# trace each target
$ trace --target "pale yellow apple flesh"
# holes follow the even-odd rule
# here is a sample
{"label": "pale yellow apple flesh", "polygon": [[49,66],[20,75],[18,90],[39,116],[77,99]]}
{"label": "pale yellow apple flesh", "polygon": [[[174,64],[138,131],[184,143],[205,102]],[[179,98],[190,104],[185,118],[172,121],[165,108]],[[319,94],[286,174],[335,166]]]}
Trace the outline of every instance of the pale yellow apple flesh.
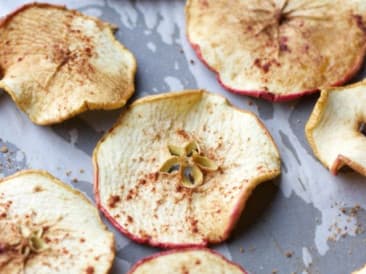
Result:
{"label": "pale yellow apple flesh", "polygon": [[127,100],[134,92],[134,77],[136,69],[136,61],[132,54],[117,41],[113,34],[113,26],[96,18],[90,17],[73,10],[68,10],[64,7],[45,4],[34,3],[25,5],[7,16],[0,21],[0,88],[8,92],[17,105],[28,115],[33,122],[42,125],[58,123],[89,109],[113,109],[123,106]]}
{"label": "pale yellow apple flesh", "polygon": [[43,171],[28,170],[20,172],[0,180],[0,274],[36,273],[41,274],[51,273],[60,274],[74,273],[105,274],[109,272],[114,258],[114,238],[102,222],[95,207],[82,194]]}
{"label": "pale yellow apple flesh", "polygon": [[365,106],[366,98],[366,81],[364,81],[353,85],[337,88],[323,90],[306,125],[306,134],[308,141],[316,156],[332,173],[336,174],[339,169],[345,164],[366,177],[366,136],[362,133],[360,128],[361,124],[366,122],[366,110]]}
{"label": "pale yellow apple flesh", "polygon": [[229,3],[225,0],[188,0],[186,6],[186,26],[188,38],[200,58],[216,73],[221,84],[229,90],[234,92],[263,98],[275,101],[281,101],[293,99],[329,86],[342,84],[358,71],[363,61],[366,50],[366,5],[364,0],[345,1],[339,0],[277,0],[273,1],[255,0],[234,0]]}
{"label": "pale yellow apple flesh", "polygon": [[211,250],[199,248],[193,248],[187,249],[176,250],[159,253],[143,259],[135,264],[127,274],[143,274],[158,273],[162,274],[179,273],[210,274],[246,274],[245,270],[239,266],[229,261],[221,255]]}
{"label": "pale yellow apple flesh", "polygon": [[144,98],[135,102],[125,110],[117,123],[99,143],[94,151],[95,181],[95,193],[97,204],[104,213],[120,231],[136,241],[162,247],[201,245],[214,242],[221,242],[227,238],[240,215],[251,192],[259,183],[276,177],[280,172],[280,161],[277,149],[269,133],[255,115],[232,107],[223,97],[200,90],[173,92]]}

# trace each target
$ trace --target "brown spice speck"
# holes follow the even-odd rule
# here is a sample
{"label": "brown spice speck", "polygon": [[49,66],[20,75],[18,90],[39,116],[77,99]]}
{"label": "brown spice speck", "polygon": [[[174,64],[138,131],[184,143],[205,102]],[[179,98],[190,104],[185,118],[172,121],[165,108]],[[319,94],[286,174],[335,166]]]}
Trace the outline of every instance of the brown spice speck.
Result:
{"label": "brown spice speck", "polygon": [[90,266],[88,266],[86,270],[86,274],[94,274],[94,267]]}
{"label": "brown spice speck", "polygon": [[189,135],[185,130],[181,129],[179,130],[177,130],[177,134],[186,139],[189,139]]}
{"label": "brown spice speck", "polygon": [[128,223],[133,223],[134,219],[129,215],[128,214],[127,219]]}
{"label": "brown spice speck", "polygon": [[139,185],[145,185],[146,184],[146,180],[144,179],[140,179],[138,182]]}
{"label": "brown spice speck", "polygon": [[65,248],[63,248],[62,251],[63,254],[65,255],[69,254],[69,251]]}
{"label": "brown spice speck", "polygon": [[286,253],[285,251],[285,255],[287,258],[291,258],[293,256],[293,252],[291,251],[287,251]]}
{"label": "brown spice speck", "polygon": [[146,178],[151,181],[156,181],[158,179],[159,173],[157,172],[153,172],[155,173],[151,173],[147,174]]}
{"label": "brown spice speck", "polygon": [[37,193],[35,192],[39,192],[43,191],[42,187],[37,185],[37,187],[36,185],[33,189],[33,192]]}
{"label": "brown spice speck", "polygon": [[108,206],[111,208],[115,208],[116,204],[121,200],[119,196],[115,195],[111,195],[108,200]]}
{"label": "brown spice speck", "polygon": [[271,64],[270,62],[264,63],[261,62],[263,61],[258,58],[257,57],[254,61],[254,66],[255,66],[260,69],[264,71],[266,74],[269,71]]}

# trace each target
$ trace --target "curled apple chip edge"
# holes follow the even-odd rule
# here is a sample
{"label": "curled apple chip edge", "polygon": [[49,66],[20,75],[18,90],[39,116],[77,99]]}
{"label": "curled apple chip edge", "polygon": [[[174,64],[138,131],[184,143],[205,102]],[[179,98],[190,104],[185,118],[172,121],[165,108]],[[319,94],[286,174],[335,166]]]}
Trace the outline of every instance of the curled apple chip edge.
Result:
{"label": "curled apple chip edge", "polygon": [[323,88],[341,85],[349,80],[361,68],[366,52],[366,5],[360,0],[350,1],[339,4],[334,0],[320,1],[314,1],[294,0],[274,2],[251,0],[247,1],[235,1],[230,5],[226,5],[226,1],[208,0],[188,0],[186,4],[186,29],[188,40],[198,56],[206,66],[216,73],[218,80],[223,87],[232,92],[257,97],[276,102],[293,100],[302,96],[316,92]]}
{"label": "curled apple chip edge", "polygon": [[[252,191],[258,184],[276,177],[280,174],[280,158],[277,147],[262,122],[253,114],[233,107],[224,97],[201,90],[188,90],[181,92],[175,92],[145,97],[136,101],[125,110],[117,122],[99,142],[93,153],[95,199],[99,208],[118,230],[136,242],[165,248],[199,246],[205,246],[210,243],[218,243],[227,239],[239,218]],[[202,159],[196,155],[203,157],[210,168],[202,168]]]}
{"label": "curled apple chip edge", "polygon": [[87,198],[78,191],[57,179],[47,172],[39,170],[24,170],[7,177],[0,179],[0,226],[1,230],[0,237],[1,252],[0,257],[0,272],[9,274],[25,272],[34,273],[47,272],[59,273],[60,268],[76,273],[109,273],[115,256],[114,247],[114,235],[108,230],[101,220],[98,211]]}
{"label": "curled apple chip edge", "polygon": [[305,128],[306,137],[315,155],[323,165],[329,169],[334,176],[345,165],[364,176],[366,176],[366,160],[365,156],[366,150],[366,137],[361,131],[360,126],[366,122],[366,110],[364,106],[366,99],[366,80],[350,85],[342,87],[325,89],[321,91],[321,94],[309,118]]}
{"label": "curled apple chip edge", "polygon": [[142,259],[135,264],[128,272],[127,274],[141,274],[152,273],[156,271],[162,274],[172,273],[180,269],[188,271],[190,273],[212,273],[213,270],[222,271],[222,273],[243,274],[247,274],[247,272],[239,265],[230,261],[220,254],[212,250],[204,248],[186,248],[182,249],[178,249],[161,252]]}
{"label": "curled apple chip edge", "polygon": [[116,27],[97,18],[85,15],[75,10],[69,10],[64,6],[41,3],[30,3],[22,6],[0,20],[0,87],[8,93],[20,109],[24,111],[34,123],[41,125],[48,125],[61,122],[88,110],[94,110],[99,109],[108,110],[122,107],[135,91],[134,80],[137,65],[134,55],[120,43],[114,35]]}

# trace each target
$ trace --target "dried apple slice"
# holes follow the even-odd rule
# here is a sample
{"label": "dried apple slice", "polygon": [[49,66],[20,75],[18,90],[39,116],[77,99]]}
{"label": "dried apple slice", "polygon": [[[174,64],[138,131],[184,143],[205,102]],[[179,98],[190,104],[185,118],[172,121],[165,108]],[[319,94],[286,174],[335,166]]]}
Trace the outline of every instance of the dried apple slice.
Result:
{"label": "dried apple slice", "polygon": [[227,238],[240,215],[251,192],[259,183],[276,177],[280,172],[280,163],[278,151],[270,135],[262,124],[253,114],[235,109],[223,97],[211,94],[201,90],[193,90],[147,97],[137,101],[124,112],[118,122],[98,144],[94,151],[95,185],[95,195],[98,206],[111,222],[122,232],[135,241],[161,247],[203,246],[209,243],[221,242]]}
{"label": "dried apple slice", "polygon": [[102,222],[95,207],[80,193],[45,172],[31,170],[20,172],[12,176],[0,180],[0,274],[29,273],[86,273],[91,274],[106,273],[110,270],[114,257],[114,238],[112,233],[108,231]]}
{"label": "dried apple slice", "polygon": [[337,88],[323,90],[306,125],[306,135],[309,143],[317,158],[335,175],[342,166],[346,165],[365,176],[366,176],[366,137],[362,130],[362,126],[366,121],[366,110],[365,106],[366,98],[366,81],[364,81],[353,85]]}
{"label": "dried apple slice", "polygon": [[344,83],[357,72],[363,61],[366,50],[366,6],[363,0],[346,1],[334,0],[284,0],[273,1],[249,0],[245,1],[235,0],[228,3],[224,0],[188,0],[186,7],[186,21],[188,38],[198,55],[208,67],[215,71],[222,85],[231,91],[274,101],[281,101],[294,99],[308,93],[314,92],[321,88]]}
{"label": "dried apple slice", "polygon": [[113,34],[114,26],[95,18],[84,15],[74,10],[68,10],[64,7],[47,4],[32,3],[22,7],[5,17],[0,23],[0,87],[7,91],[16,103],[30,118],[33,122],[42,125],[58,123],[89,109],[113,109],[123,106],[127,100],[134,92],[134,77],[136,69],[136,62],[134,56],[122,45],[115,38]]}
{"label": "dried apple slice", "polygon": [[366,266],[363,267],[363,268],[359,270],[352,273],[353,274],[366,274]]}
{"label": "dried apple slice", "polygon": [[143,259],[136,263],[127,274],[141,274],[158,273],[162,274],[179,273],[191,273],[210,274],[215,273],[238,274],[246,274],[245,270],[240,266],[232,262],[231,262],[221,255],[211,250],[202,248],[190,248],[186,249],[174,250],[159,253]]}

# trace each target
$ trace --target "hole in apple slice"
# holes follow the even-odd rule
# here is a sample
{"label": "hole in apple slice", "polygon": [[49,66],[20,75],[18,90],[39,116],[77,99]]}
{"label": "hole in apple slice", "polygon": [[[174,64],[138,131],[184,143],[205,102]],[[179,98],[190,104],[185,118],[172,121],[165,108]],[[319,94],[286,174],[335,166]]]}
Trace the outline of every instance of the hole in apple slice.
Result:
{"label": "hole in apple slice", "polygon": [[362,122],[360,125],[359,130],[361,133],[362,134],[366,137],[366,122]]}

